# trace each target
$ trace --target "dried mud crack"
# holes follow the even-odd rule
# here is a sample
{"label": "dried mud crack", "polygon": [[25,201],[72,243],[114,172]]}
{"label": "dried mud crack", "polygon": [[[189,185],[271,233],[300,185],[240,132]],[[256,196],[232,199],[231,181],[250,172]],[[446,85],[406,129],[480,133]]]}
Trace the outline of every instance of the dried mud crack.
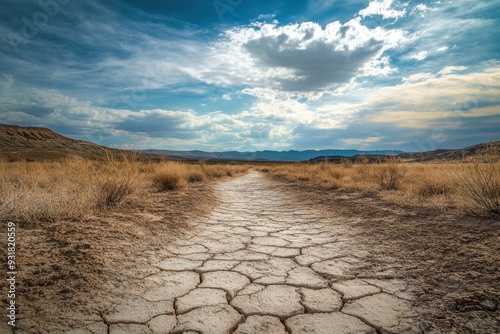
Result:
{"label": "dried mud crack", "polygon": [[333,218],[301,202],[299,197],[291,196],[280,188],[274,187],[263,173],[252,171],[246,175],[218,184],[219,204],[202,224],[171,242],[166,243],[164,249],[155,253],[150,272],[137,286],[131,288],[127,297],[115,300],[99,314],[82,319],[83,327],[66,329],[72,333],[196,333],[213,334],[236,333],[290,333],[419,333],[415,313],[412,309],[413,297],[407,282],[395,278],[391,267],[374,274],[370,250],[356,241],[354,228],[342,223],[345,217]]}

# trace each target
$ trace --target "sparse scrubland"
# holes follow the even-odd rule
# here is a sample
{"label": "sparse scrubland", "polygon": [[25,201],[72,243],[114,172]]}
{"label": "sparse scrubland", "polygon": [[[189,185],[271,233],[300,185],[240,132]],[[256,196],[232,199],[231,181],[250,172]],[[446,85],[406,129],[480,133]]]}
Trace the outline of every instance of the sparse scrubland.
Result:
{"label": "sparse scrubland", "polygon": [[500,154],[498,146],[489,146],[467,161],[420,163],[399,161],[396,157],[389,157],[385,160],[378,163],[370,163],[362,158],[357,164],[346,160],[340,164],[326,162],[315,164],[303,163],[278,165],[271,167],[261,167],[260,169],[280,178],[290,181],[304,181],[319,185],[324,188],[352,192],[360,192],[366,195],[375,196],[392,203],[417,206],[425,208],[448,209],[457,209],[468,214],[500,214]]}
{"label": "sparse scrubland", "polygon": [[58,162],[26,162],[22,161],[12,162],[0,161],[0,220],[12,219],[25,222],[34,222],[53,221],[59,219],[77,219],[121,205],[131,205],[145,201],[159,191],[168,191],[179,190],[188,187],[190,183],[203,182],[225,176],[235,175],[244,171],[248,167],[222,164],[186,163],[173,161],[157,162],[142,162],[130,155],[120,157],[110,156],[106,159],[99,161],[78,157],[74,157]]}
{"label": "sparse scrubland", "polygon": [[[174,161],[153,162],[141,161],[132,155],[114,156],[96,160],[75,157],[60,161],[31,162],[19,161],[0,161],[0,221],[13,220],[19,222],[18,245],[20,274],[19,295],[20,312],[26,320],[23,325],[41,328],[59,317],[61,309],[73,309],[86,312],[88,304],[96,312],[129,294],[131,286],[137,286],[158,269],[152,267],[172,240],[181,239],[186,231],[194,231],[205,223],[205,219],[217,205],[219,194],[211,180],[238,175],[250,168],[258,169],[276,177],[266,181],[285,196],[298,198],[305,208],[316,208],[326,216],[341,218],[338,222],[356,231],[350,238],[369,247],[371,259],[367,271],[407,281],[413,287],[420,316],[422,333],[465,332],[493,333],[498,326],[498,272],[499,250],[497,217],[465,217],[464,213],[480,216],[498,214],[500,205],[500,162],[498,148],[489,147],[467,161],[422,163],[402,161],[393,157],[379,163],[370,163],[362,158],[357,164],[346,160],[340,164],[326,162],[314,164],[306,163],[247,165],[216,164],[203,161],[190,163]],[[0,255],[5,258],[6,250],[0,248]]]}
{"label": "sparse scrubland", "polygon": [[[238,174],[248,169],[250,165],[210,164],[204,161],[189,163],[173,161],[155,162],[144,162],[130,155],[121,157],[111,156],[104,160],[96,161],[80,157],[73,157],[59,162],[12,162],[0,161],[0,220],[13,219],[26,222],[51,221],[58,219],[76,219],[120,205],[129,205],[146,200],[156,192],[181,190],[192,184]],[[340,164],[326,162],[315,164],[303,163],[283,164],[255,167],[287,181],[303,181],[318,185],[323,188],[351,192],[360,192],[365,195],[378,197],[392,203],[439,209],[457,209],[468,214],[500,214],[500,155],[498,147],[489,146],[467,162],[443,162],[423,163],[403,162],[392,156],[378,163],[370,163],[363,159],[356,163],[345,161]]]}

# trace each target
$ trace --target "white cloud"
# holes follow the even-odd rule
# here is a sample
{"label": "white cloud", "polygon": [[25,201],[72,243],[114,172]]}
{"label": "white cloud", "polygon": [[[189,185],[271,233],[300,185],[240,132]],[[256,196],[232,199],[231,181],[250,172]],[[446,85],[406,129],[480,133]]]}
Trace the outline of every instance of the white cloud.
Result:
{"label": "white cloud", "polygon": [[436,127],[436,122],[444,122],[450,126],[457,123],[443,121],[458,118],[470,118],[484,116],[500,115],[498,108],[500,104],[500,66],[496,65],[479,72],[464,74],[458,74],[454,72],[466,69],[462,67],[447,67],[438,72],[438,76],[427,73],[421,73],[410,77],[403,84],[379,89],[364,100],[364,106],[366,110],[374,110],[366,121],[380,123],[390,123],[400,127],[419,129],[425,129]]}
{"label": "white cloud", "polygon": [[359,146],[363,146],[379,142],[386,137],[382,136],[379,136],[377,137],[357,138],[349,138],[341,139],[340,141],[345,144],[350,145]]}
{"label": "white cloud", "polygon": [[222,97],[222,99],[228,101],[232,100],[232,98],[230,94],[223,94]]}
{"label": "white cloud", "polygon": [[421,51],[416,54],[411,56],[411,57],[409,58],[414,59],[418,61],[421,61],[426,59],[428,54],[428,51]]}
{"label": "white cloud", "polygon": [[[438,8],[430,7],[424,4],[419,4],[415,6],[414,6],[412,10],[411,11],[411,15],[417,15],[421,18],[425,18],[427,12],[437,11],[439,10]],[[439,1],[435,4],[439,5]]]}
{"label": "white cloud", "polygon": [[266,20],[273,19],[277,16],[274,14],[263,14],[259,15],[257,19],[260,20]]}
{"label": "white cloud", "polygon": [[436,50],[439,52],[444,52],[448,50],[448,47],[446,46],[442,47],[441,47]]}
{"label": "white cloud", "polygon": [[368,16],[372,16],[377,15],[382,16],[383,19],[388,19],[392,18],[397,19],[406,15],[406,9],[398,10],[392,8],[393,0],[376,0],[370,2],[367,8],[364,9],[359,12],[359,15],[364,18]]}
{"label": "white cloud", "polygon": [[420,5],[416,5],[414,8],[414,10],[423,11],[425,11],[429,8],[424,4],[418,4]]}
{"label": "white cloud", "polygon": [[446,67],[439,71],[438,74],[441,75],[447,75],[456,72],[464,71],[468,69],[468,67],[462,66],[446,66]]}
{"label": "white cloud", "polygon": [[417,74],[413,74],[407,77],[403,77],[402,80],[403,83],[415,83],[425,81],[435,77],[432,73],[415,73]]}
{"label": "white cloud", "polygon": [[395,70],[390,68],[390,59],[382,54],[387,50],[399,47],[408,41],[404,31],[399,29],[386,30],[380,27],[371,29],[361,24],[359,17],[342,24],[338,22],[331,22],[323,28],[317,23],[310,22],[282,25],[275,23],[255,23],[251,26],[234,28],[226,30],[223,39],[213,44],[205,60],[202,64],[181,68],[196,79],[212,84],[225,86],[245,85],[282,91],[300,93],[306,96],[326,92],[331,92],[351,83],[357,76],[386,75]]}

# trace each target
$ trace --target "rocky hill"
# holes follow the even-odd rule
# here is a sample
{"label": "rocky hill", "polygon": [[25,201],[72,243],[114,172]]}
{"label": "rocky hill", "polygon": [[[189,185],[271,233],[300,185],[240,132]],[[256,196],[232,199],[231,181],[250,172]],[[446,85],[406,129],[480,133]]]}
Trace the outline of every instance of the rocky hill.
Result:
{"label": "rocky hill", "polygon": [[[72,139],[54,132],[46,128],[36,127],[22,127],[14,125],[10,125],[0,124],[0,157],[9,161],[25,160],[30,161],[39,161],[63,159],[75,155],[93,159],[101,159],[109,155],[131,154],[131,151],[118,150],[95,144],[90,142]],[[141,153],[141,158],[150,159],[161,159],[161,157],[154,155]]]}
{"label": "rocky hill", "polygon": [[478,153],[480,151],[486,149],[488,145],[489,147],[497,150],[497,153],[500,149],[500,141],[493,142],[483,143],[459,149],[439,149],[432,151],[421,152],[413,153],[404,153],[398,156],[401,158],[410,161],[426,162],[427,161],[452,161],[467,160]]}

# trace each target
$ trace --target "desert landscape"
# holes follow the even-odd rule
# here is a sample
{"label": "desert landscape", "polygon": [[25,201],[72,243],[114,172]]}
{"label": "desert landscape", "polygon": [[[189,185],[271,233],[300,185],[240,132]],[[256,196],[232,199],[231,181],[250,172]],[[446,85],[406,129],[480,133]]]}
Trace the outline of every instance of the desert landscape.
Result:
{"label": "desert landscape", "polygon": [[500,1],[483,0],[425,1],[383,0],[185,0],[181,1],[133,0],[0,0],[0,285],[0,334],[500,334],[500,72]]}
{"label": "desert landscape", "polygon": [[[363,157],[333,163],[325,159],[307,163],[224,163],[170,161],[133,151],[111,150],[89,143],[81,143],[40,128],[22,128],[4,125],[2,135],[1,222],[16,222],[17,232],[16,252],[18,277],[16,284],[17,321],[15,333],[397,333],[496,333],[500,327],[498,280],[500,175],[499,144],[491,142],[464,152],[458,160],[416,162],[409,156],[369,162]],[[57,157],[26,159],[26,147],[59,152]],[[60,150],[54,142],[80,148]],[[1,290],[9,290],[4,279]],[[5,323],[2,331],[12,332]],[[14,136],[21,144],[12,145]]]}

